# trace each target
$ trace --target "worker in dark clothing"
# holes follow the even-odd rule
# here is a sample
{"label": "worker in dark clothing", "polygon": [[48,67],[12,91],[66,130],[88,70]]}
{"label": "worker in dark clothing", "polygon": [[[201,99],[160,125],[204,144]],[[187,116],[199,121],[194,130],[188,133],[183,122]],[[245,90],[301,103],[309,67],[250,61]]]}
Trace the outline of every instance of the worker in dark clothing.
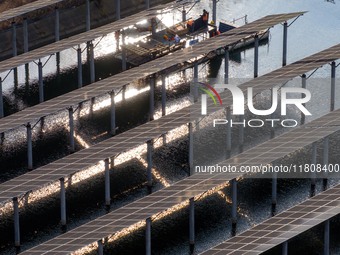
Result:
{"label": "worker in dark clothing", "polygon": [[205,25],[206,28],[208,25],[209,14],[204,8],[203,12],[202,19]]}

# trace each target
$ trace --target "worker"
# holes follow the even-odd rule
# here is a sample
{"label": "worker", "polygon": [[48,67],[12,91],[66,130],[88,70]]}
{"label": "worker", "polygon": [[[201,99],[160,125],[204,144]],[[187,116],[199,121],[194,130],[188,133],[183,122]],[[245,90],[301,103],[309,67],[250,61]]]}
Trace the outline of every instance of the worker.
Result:
{"label": "worker", "polygon": [[205,25],[206,28],[208,25],[209,14],[204,8],[203,12],[202,19]]}
{"label": "worker", "polygon": [[174,38],[174,40],[176,44],[180,43],[181,38],[177,35],[179,34],[176,34]]}
{"label": "worker", "polygon": [[193,19],[189,19],[187,22],[187,27],[189,32],[194,32],[194,20]]}

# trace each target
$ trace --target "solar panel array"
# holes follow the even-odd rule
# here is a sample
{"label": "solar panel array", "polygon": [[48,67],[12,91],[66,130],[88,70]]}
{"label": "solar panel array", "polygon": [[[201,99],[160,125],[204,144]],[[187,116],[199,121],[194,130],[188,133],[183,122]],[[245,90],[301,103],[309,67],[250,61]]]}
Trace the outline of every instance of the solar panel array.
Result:
{"label": "solar panel array", "polygon": [[[26,251],[22,254],[68,254],[109,236],[141,221],[160,213],[193,197],[199,196],[207,191],[225,183],[242,175],[235,173],[206,174],[198,173],[170,186],[129,204],[104,216],[98,218],[90,222]],[[308,145],[316,140],[340,130],[340,125],[336,127],[331,127],[335,123],[340,123],[340,109],[316,120],[317,126],[312,122],[307,125],[308,130],[305,125],[253,148],[237,156],[225,161],[219,164],[246,165],[248,162],[253,163],[258,163],[269,164],[287,154]],[[321,195],[325,202],[319,203],[323,207],[329,205],[339,205],[339,195]],[[335,209],[333,208],[320,216],[314,215],[316,219],[321,219],[325,215],[330,216],[339,213],[339,207]],[[294,221],[293,217],[302,216],[302,211],[296,212],[293,210],[287,214],[288,218]],[[268,237],[275,237],[275,235],[268,234]],[[317,207],[314,212],[319,212]],[[269,232],[271,227],[267,226]],[[307,220],[302,222],[307,224]],[[318,126],[321,122],[322,127]]]}
{"label": "solar panel array", "polygon": [[[7,71],[24,64],[29,63],[35,60],[54,54],[81,44],[107,35],[116,31],[135,24],[145,19],[153,17],[160,14],[170,8],[174,8],[181,4],[172,3],[160,5],[121,19],[103,26],[72,36],[51,44],[45,46],[11,58],[1,62],[0,73]],[[38,3],[41,1],[37,1]]]}
{"label": "solar panel array", "polygon": [[[97,82],[47,101],[26,109],[4,118],[0,119],[0,133],[16,128],[25,123],[38,120],[40,118],[54,113],[97,96],[102,95],[116,89],[124,86],[169,68],[185,62],[192,58],[196,58],[227,45],[232,45],[238,42],[248,36],[254,35],[259,31],[270,27],[289,19],[299,16],[302,12],[297,13],[270,15],[239,28],[234,29],[220,36],[209,39],[190,48],[185,49],[152,61],[137,67],[103,80]],[[48,54],[45,51],[44,55]],[[70,43],[68,46],[71,47]]]}
{"label": "solar panel array", "polygon": [[260,254],[285,242],[321,223],[339,214],[340,212],[340,185],[338,185],[314,197],[309,199],[302,203],[287,210],[240,234],[239,235],[228,240],[201,254],[204,255],[221,255],[223,254],[236,255],[240,254],[245,255],[253,255]]}
{"label": "solar panel array", "polygon": [[[24,194],[30,190],[35,190],[62,177],[73,174],[92,166],[99,161],[116,155],[143,143],[151,139],[156,138],[172,129],[189,122],[195,110],[200,112],[200,107],[194,106],[185,108],[154,121],[145,124],[109,139],[105,141],[61,159],[23,175],[1,184],[0,191],[0,203]],[[263,155],[262,156],[263,160],[272,160],[285,156],[292,149],[301,148],[325,136],[337,131],[340,125],[339,119],[336,115],[338,110],[318,121],[314,121],[306,125],[302,128],[290,132],[289,136],[292,136],[292,141],[282,138],[275,139],[275,144],[272,142],[274,153],[270,153],[270,149],[267,144],[263,145]],[[322,52],[293,63],[294,68],[286,66],[261,77],[255,79],[247,83],[249,86],[253,86],[259,88],[268,86],[265,79],[271,77],[276,81],[274,72],[282,83],[292,78],[291,74],[293,69],[298,68],[303,72],[307,72],[309,68],[317,64],[324,63],[316,61],[317,56],[322,57],[323,52],[337,51],[340,46],[339,44]],[[240,162],[249,162],[253,164],[252,157],[248,158],[248,154],[253,155],[249,150],[247,154],[243,154],[233,159]],[[232,105],[231,96],[225,92],[220,94],[225,105],[224,106]],[[255,151],[255,157],[261,151]],[[287,75],[286,80],[280,79]],[[328,61],[331,59],[325,59],[322,61]],[[278,83],[271,83],[274,86]],[[282,72],[283,68],[287,72]],[[212,105],[209,109],[214,109]],[[258,158],[256,162],[262,160]],[[314,127],[317,122],[318,126]],[[244,84],[239,87],[246,86]]]}
{"label": "solar panel array", "polygon": [[48,7],[52,5],[60,3],[60,2],[64,2],[66,0],[38,0],[40,1],[35,1],[21,6],[4,11],[0,13],[0,22],[6,21],[15,18],[29,13],[33,11]]}

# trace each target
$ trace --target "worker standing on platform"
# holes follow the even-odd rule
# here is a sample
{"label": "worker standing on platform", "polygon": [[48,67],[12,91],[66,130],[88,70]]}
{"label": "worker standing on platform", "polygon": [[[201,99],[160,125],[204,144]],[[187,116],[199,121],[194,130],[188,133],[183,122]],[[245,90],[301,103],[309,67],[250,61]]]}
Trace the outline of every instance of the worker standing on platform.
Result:
{"label": "worker standing on platform", "polygon": [[176,44],[180,43],[181,38],[177,35],[179,34],[176,34],[174,38],[174,40]]}
{"label": "worker standing on platform", "polygon": [[203,12],[202,19],[205,25],[206,28],[208,25],[209,14],[204,8]]}

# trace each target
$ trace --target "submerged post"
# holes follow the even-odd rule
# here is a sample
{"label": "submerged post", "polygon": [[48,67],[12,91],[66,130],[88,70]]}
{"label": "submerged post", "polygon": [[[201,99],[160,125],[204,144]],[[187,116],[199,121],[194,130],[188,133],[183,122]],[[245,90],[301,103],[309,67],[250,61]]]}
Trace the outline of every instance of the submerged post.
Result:
{"label": "submerged post", "polygon": [[286,66],[287,62],[287,53],[288,37],[288,26],[287,21],[285,21],[283,27],[284,25],[283,30],[283,51],[282,66]]}
{"label": "submerged post", "polygon": [[91,28],[91,23],[90,18],[91,14],[90,5],[90,0],[86,0],[86,31],[89,31]]}
{"label": "submerged post", "polygon": [[32,170],[33,168],[33,164],[32,147],[32,128],[30,123],[27,123],[26,127],[27,131],[27,148],[28,164],[28,170]]}
{"label": "submerged post", "polygon": [[145,232],[146,240],[146,255],[151,255],[151,218],[147,218],[146,221],[146,234]]}
{"label": "submerged post", "polygon": [[[231,125],[228,125],[227,123],[227,136],[226,153],[226,157],[227,159],[231,157],[232,142],[231,140],[232,138]],[[231,111],[230,107],[227,107],[226,110],[226,116],[228,123],[231,123]]]}
{"label": "submerged post", "polygon": [[2,81],[2,77],[0,77],[0,118],[3,118],[4,116],[4,107],[3,96]]}
{"label": "submerged post", "polygon": [[244,148],[244,130],[245,120],[244,115],[240,115],[239,117],[240,121],[239,138],[239,152],[242,153]]}
{"label": "submerged post", "polygon": [[90,62],[90,82],[93,83],[95,82],[95,71],[94,54],[94,48],[92,40],[89,44]]}
{"label": "submerged post", "polygon": [[127,58],[125,46],[125,33],[123,29],[121,34],[122,36],[122,47],[121,45],[122,51],[122,69],[124,72],[127,68]]}
{"label": "submerged post", "polygon": [[98,249],[98,255],[104,255],[103,248],[103,244],[102,240],[98,240],[100,241],[97,241]]}
{"label": "submerged post", "polygon": [[232,210],[231,214],[232,218],[232,232],[235,233],[236,233],[237,221],[237,181],[236,179],[232,179],[231,181],[232,199]]}
{"label": "submerged post", "polygon": [[273,173],[272,182],[272,216],[274,216],[276,212],[277,198],[277,174],[275,173]]}
{"label": "submerged post", "polygon": [[43,76],[43,66],[41,61],[39,59],[38,66],[38,71],[39,83],[38,81],[39,85],[39,101],[40,103],[44,102],[44,93]]}
{"label": "submerged post", "polygon": [[17,56],[17,41],[16,43],[17,39],[16,24],[15,22],[12,22],[12,48],[13,56]]}
{"label": "submerged post", "polygon": [[259,48],[259,39],[258,35],[255,35],[254,40],[255,40],[254,55],[254,78],[258,77],[258,72],[259,56],[258,50]]}
{"label": "submerged post", "polygon": [[194,162],[193,157],[194,156],[193,153],[193,123],[191,122],[189,122],[188,127],[189,131],[188,129],[189,137],[189,175],[192,175],[193,173]]}
{"label": "submerged post", "polygon": [[282,255],[288,255],[288,241],[285,241],[282,245]]}
{"label": "submerged post", "polygon": [[24,51],[25,53],[28,52],[28,23],[27,18],[24,18],[23,21],[23,29],[24,45]]}
{"label": "submerged post", "polygon": [[227,46],[225,49],[224,59],[225,67],[225,74],[224,78],[225,80],[225,84],[228,84],[229,82],[229,57],[230,59],[229,53],[229,49]]}
{"label": "submerged post", "polygon": [[[325,137],[323,143],[323,169],[325,166],[327,170],[328,169],[329,157],[329,137]],[[327,172],[324,172],[323,185],[323,189],[326,190],[327,188],[328,181],[327,176]]]}
{"label": "submerged post", "polygon": [[151,20],[152,36],[153,38],[156,34],[156,29],[157,23],[156,18],[152,18]]}
{"label": "submerged post", "polygon": [[147,186],[149,193],[152,193],[152,167],[153,161],[152,163],[153,151],[153,142],[154,141],[150,140],[148,141],[147,142]]}
{"label": "submerged post", "polygon": [[57,7],[55,7],[55,40],[56,42],[60,40],[60,15],[59,8]]}
{"label": "submerged post", "polygon": [[189,235],[190,251],[192,255],[194,253],[195,243],[195,202],[194,197],[189,199]]}
{"label": "submerged post", "polygon": [[120,20],[121,18],[121,13],[120,15],[121,9],[121,4],[120,0],[115,0],[116,15],[116,20]]}
{"label": "submerged post", "polygon": [[[306,85],[307,79],[305,74],[304,74],[300,77],[302,77],[302,88],[305,89],[306,89]],[[301,112],[301,125],[304,125],[305,123],[305,114]],[[303,97],[303,95],[300,96]],[[302,105],[305,106],[305,104]]]}
{"label": "submerged post", "polygon": [[216,25],[217,21],[217,0],[213,0],[213,15],[212,19],[215,25]]}
{"label": "submerged post", "polygon": [[113,91],[111,91],[110,96],[111,102],[110,115],[111,113],[110,124],[111,129],[110,131],[112,136],[116,135],[116,117],[115,100],[115,92]]}
{"label": "submerged post", "polygon": [[70,151],[72,154],[75,150],[75,146],[74,131],[74,122],[73,109],[71,106],[68,110],[69,114],[69,121],[70,135],[69,133],[70,137]]}
{"label": "submerged post", "polygon": [[194,92],[193,90],[194,102],[197,102],[198,98],[198,89],[197,85],[198,81],[198,63],[197,60],[194,64],[194,82],[195,86],[193,88]]}
{"label": "submerged post", "polygon": [[[315,141],[312,145],[312,158],[311,163],[312,165],[316,165],[317,159],[317,144]],[[315,171],[310,174],[312,174],[311,179],[311,196],[312,198],[315,194],[316,180],[316,175]]]}
{"label": "submerged post", "polygon": [[82,54],[80,46],[78,46],[77,53],[78,70],[78,88],[81,88],[83,84],[82,73]]}
{"label": "submerged post", "polygon": [[322,254],[326,255],[329,255],[330,253],[329,254],[330,248],[330,220],[326,220],[324,224],[325,224],[324,227],[324,253]]}
{"label": "submerged post", "polygon": [[60,194],[61,212],[61,224],[63,229],[66,229],[66,199],[65,184],[65,180],[64,178],[60,178]]}
{"label": "submerged post", "polygon": [[17,248],[20,247],[20,231],[19,214],[19,208],[18,199],[19,198],[15,197],[13,199],[14,220],[14,237],[15,245]]}
{"label": "submerged post", "polygon": [[110,196],[111,192],[110,187],[110,172],[109,159],[107,158],[104,160],[105,164],[105,204],[107,208],[109,208],[111,203],[111,199]]}
{"label": "submerged post", "polygon": [[335,84],[336,68],[336,63],[333,61],[331,65],[331,98],[330,107],[330,111],[334,111],[335,107]]}
{"label": "submerged post", "polygon": [[182,15],[182,22],[185,22],[186,20],[186,12],[185,7],[183,4]]}
{"label": "submerged post", "polygon": [[155,88],[155,79],[156,81],[155,75],[152,75],[150,79],[150,90],[149,107],[149,119],[150,121],[154,120],[154,104]]}
{"label": "submerged post", "polygon": [[162,116],[165,116],[166,114],[166,78],[163,74],[162,79]]}

